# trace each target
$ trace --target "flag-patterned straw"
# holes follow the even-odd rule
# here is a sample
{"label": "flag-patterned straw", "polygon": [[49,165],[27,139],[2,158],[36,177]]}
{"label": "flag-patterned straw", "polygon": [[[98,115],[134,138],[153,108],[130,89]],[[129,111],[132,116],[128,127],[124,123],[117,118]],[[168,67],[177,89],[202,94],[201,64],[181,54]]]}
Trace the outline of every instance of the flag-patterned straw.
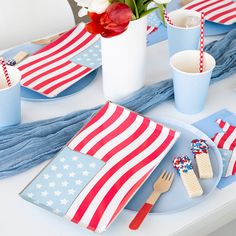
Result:
{"label": "flag-patterned straw", "polygon": [[169,24],[172,25],[173,25],[173,23],[168,15],[166,9],[164,12],[164,17]]}
{"label": "flag-patterned straw", "polygon": [[0,61],[4,74],[8,87],[10,87],[12,85],[10,79],[6,66],[5,62],[3,58],[0,58]]}
{"label": "flag-patterned straw", "polygon": [[201,74],[203,71],[204,55],[204,50],[203,52],[204,48],[204,19],[205,15],[204,12],[201,12],[201,21],[200,25],[201,23],[200,28],[200,61],[199,70]]}

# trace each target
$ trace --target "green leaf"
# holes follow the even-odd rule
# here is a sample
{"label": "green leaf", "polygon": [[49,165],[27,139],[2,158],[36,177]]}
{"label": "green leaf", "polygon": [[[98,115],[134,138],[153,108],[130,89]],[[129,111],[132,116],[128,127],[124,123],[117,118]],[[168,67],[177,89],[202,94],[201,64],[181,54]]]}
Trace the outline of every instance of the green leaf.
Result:
{"label": "green leaf", "polygon": [[142,10],[143,6],[143,0],[137,0],[136,3],[137,9],[139,13],[140,14]]}
{"label": "green leaf", "polygon": [[144,4],[146,4],[148,2],[154,2],[151,0],[152,1],[148,0],[144,0],[143,3]]}
{"label": "green leaf", "polygon": [[137,18],[139,18],[139,14],[137,8],[135,0],[125,0],[125,4],[129,6],[133,13],[136,17]]}
{"label": "green leaf", "polygon": [[164,25],[165,25],[164,14],[164,12],[166,8],[163,4],[156,4],[159,10],[161,19]]}
{"label": "green leaf", "polygon": [[142,8],[141,10],[140,8],[140,12],[147,11],[148,7],[148,6],[152,1],[153,0],[149,0],[145,2],[144,1]]}
{"label": "green leaf", "polygon": [[142,13],[140,16],[140,18],[145,16],[158,9],[158,7],[153,7],[155,8],[151,8],[143,12]]}
{"label": "green leaf", "polygon": [[137,18],[139,18],[139,13],[135,0],[133,0],[135,9],[136,17]]}
{"label": "green leaf", "polygon": [[135,15],[135,14],[132,13],[132,18],[131,19],[132,21],[137,19]]}

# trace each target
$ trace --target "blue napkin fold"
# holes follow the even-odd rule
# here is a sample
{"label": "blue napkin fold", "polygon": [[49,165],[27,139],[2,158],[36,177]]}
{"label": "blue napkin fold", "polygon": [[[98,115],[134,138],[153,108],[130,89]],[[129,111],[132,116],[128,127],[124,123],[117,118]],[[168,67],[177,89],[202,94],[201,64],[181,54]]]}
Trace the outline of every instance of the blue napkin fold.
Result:
{"label": "blue napkin fold", "polygon": [[[193,124],[196,127],[201,130],[205,133],[211,138],[216,134],[214,133],[222,132],[218,125],[215,121],[218,119],[221,119],[228,122],[232,125],[236,125],[236,115],[229,111],[225,109],[222,110],[213,114],[208,117],[201,120]],[[226,177],[222,177],[217,187],[220,189],[221,189],[231,184],[236,181],[236,175],[234,175],[232,176]],[[227,165],[228,164],[223,162],[223,164]],[[226,167],[225,165],[224,168]]]}

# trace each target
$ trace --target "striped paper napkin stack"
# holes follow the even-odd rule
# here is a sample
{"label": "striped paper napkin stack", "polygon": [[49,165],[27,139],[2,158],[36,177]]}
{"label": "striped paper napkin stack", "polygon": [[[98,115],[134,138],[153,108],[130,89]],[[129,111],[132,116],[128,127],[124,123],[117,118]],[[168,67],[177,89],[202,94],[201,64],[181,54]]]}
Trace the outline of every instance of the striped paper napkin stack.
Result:
{"label": "striped paper napkin stack", "polygon": [[74,137],[67,145],[33,181],[22,191],[21,196],[25,199],[31,202],[90,230],[98,232],[103,232],[114,220],[132,197],[158,165],[177,140],[180,134],[174,130],[168,128],[136,113],[112,103],[107,103]]}

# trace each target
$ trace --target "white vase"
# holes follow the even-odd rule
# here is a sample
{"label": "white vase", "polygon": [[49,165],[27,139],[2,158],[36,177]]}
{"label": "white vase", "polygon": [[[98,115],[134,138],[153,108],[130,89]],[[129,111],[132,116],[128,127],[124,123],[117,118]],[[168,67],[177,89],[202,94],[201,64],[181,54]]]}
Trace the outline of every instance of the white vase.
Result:
{"label": "white vase", "polygon": [[146,41],[147,17],[143,17],[139,19],[130,22],[128,29],[123,33],[117,36],[110,38],[101,38],[102,58],[103,86],[104,95],[108,100],[113,101],[117,101],[123,98],[137,90],[143,87],[145,83],[146,69]]}

